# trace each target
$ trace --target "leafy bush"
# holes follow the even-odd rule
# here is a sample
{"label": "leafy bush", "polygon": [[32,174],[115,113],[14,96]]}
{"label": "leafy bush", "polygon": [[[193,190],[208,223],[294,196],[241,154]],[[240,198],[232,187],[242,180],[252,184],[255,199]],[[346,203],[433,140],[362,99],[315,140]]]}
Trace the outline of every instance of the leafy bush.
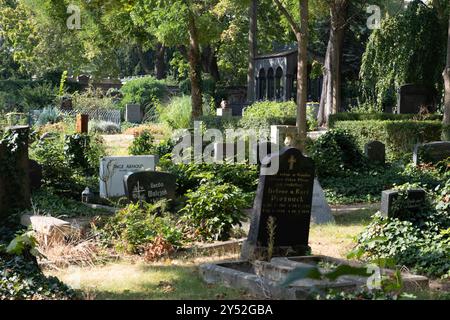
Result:
{"label": "leafy bush", "polygon": [[155,105],[155,102],[161,102],[167,95],[167,87],[164,82],[155,78],[151,76],[149,76],[128,81],[122,86],[121,91],[123,94],[123,98],[120,104],[123,109],[126,104],[139,104],[147,110]]}
{"label": "leafy bush", "polygon": [[92,133],[105,134],[117,134],[121,132],[120,125],[119,125],[113,122],[105,121],[91,121],[89,124],[89,129]]}
{"label": "leafy bush", "polygon": [[72,135],[66,135],[65,137],[64,154],[66,162],[73,168],[81,170],[87,174],[95,174],[99,168],[100,162],[100,158],[105,155],[105,150],[103,146],[103,140],[99,136],[77,133]]}
{"label": "leafy bush", "polygon": [[336,176],[344,174],[353,169],[361,169],[364,165],[364,158],[357,146],[354,137],[345,131],[339,130],[331,130],[318,138],[316,142],[311,146],[310,155],[314,160],[316,166],[316,170],[319,177],[332,176]]}
{"label": "leafy bush", "polygon": [[57,107],[47,107],[43,109],[43,110],[40,114],[37,123],[40,127],[41,126],[48,124],[53,124],[57,122],[61,119],[61,115]]}
{"label": "leafy bush", "polygon": [[365,144],[372,140],[376,140],[380,141],[386,145],[386,150],[387,158],[391,160],[398,160],[406,157],[410,157],[414,147],[418,143],[434,141],[439,141],[441,137],[442,125],[441,121],[432,121],[428,120],[424,121],[407,120],[399,121],[392,121],[388,120],[384,121],[370,120],[366,121],[339,121],[334,124],[334,128],[345,130],[354,136],[359,147],[362,150]]}
{"label": "leafy bush", "polygon": [[[216,83],[213,78],[207,75],[204,75],[202,79],[202,93],[207,95],[214,96],[215,96],[216,90]],[[190,95],[191,93],[191,83],[189,78],[186,79],[181,81],[179,85],[180,91],[185,95]]]}
{"label": "leafy bush", "polygon": [[157,108],[157,113],[158,111],[160,121],[164,122],[169,126],[174,129],[183,129],[191,127],[191,117],[192,109],[191,100],[190,96],[184,96],[180,97],[173,97],[167,106],[159,105]]}
{"label": "leafy bush", "polygon": [[147,155],[152,154],[153,149],[154,139],[153,135],[148,131],[143,131],[134,139],[128,150],[129,154],[134,155]]}
{"label": "leafy bush", "polygon": [[179,227],[177,227],[176,220],[166,213],[166,203],[162,201],[154,204],[150,204],[144,203],[142,208],[137,204],[131,204],[117,212],[115,216],[109,218],[105,225],[99,231],[102,238],[108,244],[113,244],[117,249],[131,253],[143,253],[146,246],[160,237],[172,245],[176,247],[181,245],[183,238],[183,234]]}
{"label": "leafy bush", "polygon": [[[402,220],[383,217],[377,213],[368,227],[358,236],[358,245],[355,251],[367,257],[374,257],[386,259],[394,259],[398,265],[404,265],[416,272],[435,277],[450,277],[450,208],[448,195],[450,191],[450,179],[438,191],[434,204],[434,208],[425,208],[417,214],[411,215],[404,215]],[[400,191],[400,199],[405,192]]]}
{"label": "leafy bush", "polygon": [[250,129],[269,130],[271,125],[296,125],[296,113],[297,107],[294,101],[284,102],[263,101],[265,102],[257,102],[246,108],[240,123],[242,127]]}
{"label": "leafy bush", "polygon": [[227,240],[230,236],[233,225],[241,225],[241,221],[245,218],[244,210],[246,203],[242,196],[242,189],[227,183],[221,185],[217,185],[213,183],[207,183],[200,186],[197,190],[186,193],[187,200],[187,204],[180,212],[184,214],[183,218],[193,225],[201,239],[206,240]]}
{"label": "leafy bush", "polygon": [[119,106],[114,98],[105,95],[100,89],[94,90],[90,87],[88,90],[81,92],[76,92],[71,95],[73,108],[76,110],[97,109],[117,109]]}
{"label": "leafy bush", "polygon": [[48,82],[42,81],[14,80],[0,80],[0,104],[5,112],[9,112],[14,110],[19,111],[26,112],[33,109],[41,109],[54,103],[56,98],[57,90],[54,85]]}

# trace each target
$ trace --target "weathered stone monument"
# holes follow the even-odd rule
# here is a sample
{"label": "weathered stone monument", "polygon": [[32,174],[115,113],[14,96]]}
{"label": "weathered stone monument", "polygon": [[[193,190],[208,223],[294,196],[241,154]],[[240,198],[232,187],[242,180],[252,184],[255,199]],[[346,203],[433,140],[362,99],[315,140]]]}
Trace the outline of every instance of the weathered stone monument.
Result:
{"label": "weathered stone monument", "polygon": [[143,119],[143,111],[140,104],[127,104],[126,106],[125,117],[125,121],[132,123],[141,123]]}
{"label": "weathered stone monument", "polygon": [[437,94],[436,89],[427,86],[411,84],[407,84],[400,87],[398,92],[397,113],[402,114],[417,114],[421,111],[421,107],[426,107],[429,112],[436,112]]}
{"label": "weathered stone monument", "polygon": [[8,145],[5,143],[0,143],[0,225],[3,221],[2,220],[15,210],[28,209],[31,205],[30,179],[29,172],[28,146],[29,126],[16,126],[6,128],[6,130],[17,136],[13,146]]}
{"label": "weathered stone monument", "polygon": [[86,114],[77,114],[76,119],[76,132],[79,133],[84,133],[82,134],[88,133],[88,128],[89,116]]}
{"label": "weathered stone monument", "polygon": [[393,190],[386,190],[382,192],[381,206],[380,210],[383,215],[392,218],[397,218],[401,219],[406,218],[405,214],[409,217],[417,213],[423,209],[426,205],[426,192],[422,189],[411,189],[406,192],[405,199],[399,199],[399,191]]}
{"label": "weathered stone monument", "polygon": [[143,172],[136,172],[124,176],[124,186],[126,195],[130,201],[134,202],[143,201],[150,203],[156,202],[163,199],[174,200],[176,196],[176,176],[170,173],[151,171],[147,171]]}
{"label": "weathered stone monument", "polygon": [[367,158],[369,159],[370,163],[385,164],[386,158],[386,150],[385,146],[382,142],[378,141],[374,140],[376,141],[371,141],[365,145],[364,151]]}
{"label": "weathered stone monument", "polygon": [[[272,154],[263,161],[257,192],[255,199],[249,235],[242,248],[242,258],[252,260],[266,256],[269,249],[274,256],[299,255],[306,255],[309,251],[308,243],[314,180],[314,164],[312,159],[303,156],[297,148],[286,148],[277,153]],[[278,161],[279,169],[277,173],[272,175],[265,175],[265,168],[271,165],[274,161]],[[272,228],[268,226],[272,223]]]}
{"label": "weathered stone monument", "polygon": [[154,171],[156,166],[156,157],[152,155],[146,156],[115,156],[102,158],[100,164],[100,196],[104,198],[125,196],[125,192],[123,180],[124,176],[130,173],[141,171],[148,171],[146,170]]}
{"label": "weathered stone monument", "polygon": [[413,161],[415,165],[422,163],[430,163],[435,164],[446,159],[450,158],[450,141],[439,141],[435,142],[421,144],[417,144],[414,149],[413,156]]}

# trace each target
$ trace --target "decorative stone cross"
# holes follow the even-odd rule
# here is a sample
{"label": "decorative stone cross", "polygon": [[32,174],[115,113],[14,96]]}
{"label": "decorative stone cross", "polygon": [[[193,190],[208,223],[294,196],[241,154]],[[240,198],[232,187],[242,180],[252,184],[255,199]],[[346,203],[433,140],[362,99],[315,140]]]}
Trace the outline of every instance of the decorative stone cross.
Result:
{"label": "decorative stone cross", "polygon": [[289,164],[289,170],[293,170],[293,167],[294,165],[297,161],[293,155],[289,158],[288,162]]}

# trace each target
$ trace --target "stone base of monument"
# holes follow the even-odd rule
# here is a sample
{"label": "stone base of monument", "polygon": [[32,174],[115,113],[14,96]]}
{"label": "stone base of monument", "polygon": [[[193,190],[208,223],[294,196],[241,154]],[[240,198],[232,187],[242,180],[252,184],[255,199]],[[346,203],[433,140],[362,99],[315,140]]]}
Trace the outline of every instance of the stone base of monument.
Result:
{"label": "stone base of monument", "polygon": [[[299,267],[312,266],[317,266],[322,273],[330,271],[339,265],[347,264],[356,267],[363,267],[360,263],[324,256],[301,256],[286,258],[273,258],[270,262],[258,261],[251,262],[242,260],[217,264],[205,264],[200,266],[200,274],[208,284],[220,284],[237,289],[243,289],[256,298],[271,299],[300,300],[311,299],[320,294],[325,294],[329,289],[350,292],[366,286],[368,277],[358,276],[342,276],[334,281],[326,280],[304,279],[298,280],[286,286],[282,285],[293,270]],[[426,290],[430,287],[428,278],[407,273],[402,273],[403,287],[403,292],[415,292],[421,290]],[[386,275],[394,275],[394,270],[382,269],[382,273]]]}
{"label": "stone base of monument", "polygon": [[[260,259],[265,259],[268,255],[269,247],[258,246],[253,244],[249,241],[245,240],[242,245],[241,254],[241,258],[247,260],[252,261]],[[292,246],[286,247],[280,246],[272,248],[272,256],[302,256],[310,254],[311,250],[310,246],[297,245],[299,246]]]}

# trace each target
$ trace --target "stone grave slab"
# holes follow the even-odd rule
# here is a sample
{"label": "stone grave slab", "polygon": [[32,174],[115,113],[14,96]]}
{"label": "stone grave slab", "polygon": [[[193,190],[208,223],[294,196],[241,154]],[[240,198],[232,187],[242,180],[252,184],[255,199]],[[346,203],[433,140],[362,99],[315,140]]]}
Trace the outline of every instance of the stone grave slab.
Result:
{"label": "stone grave slab", "polygon": [[422,163],[430,163],[435,164],[446,159],[450,158],[450,141],[436,141],[438,142],[433,142],[422,144],[417,144],[414,149],[413,156],[413,161],[415,165]]}

